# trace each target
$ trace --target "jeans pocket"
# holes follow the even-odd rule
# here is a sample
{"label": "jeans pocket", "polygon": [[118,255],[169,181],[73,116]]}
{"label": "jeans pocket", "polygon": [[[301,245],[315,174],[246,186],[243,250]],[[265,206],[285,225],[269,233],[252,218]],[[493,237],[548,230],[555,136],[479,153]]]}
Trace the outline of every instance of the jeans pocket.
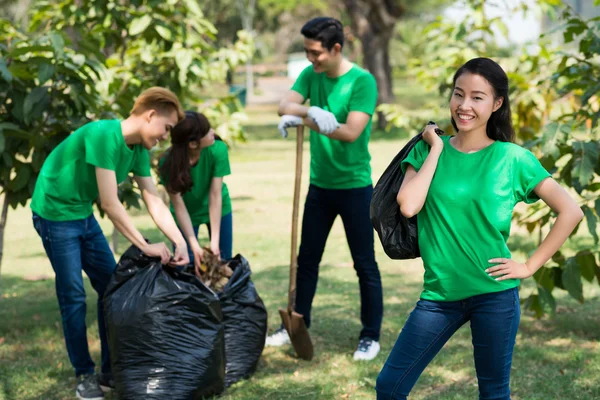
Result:
{"label": "jeans pocket", "polygon": [[33,212],[32,219],[32,220],[34,228],[40,237],[42,237],[41,228],[41,222],[42,224],[41,218],[40,216],[34,213]]}

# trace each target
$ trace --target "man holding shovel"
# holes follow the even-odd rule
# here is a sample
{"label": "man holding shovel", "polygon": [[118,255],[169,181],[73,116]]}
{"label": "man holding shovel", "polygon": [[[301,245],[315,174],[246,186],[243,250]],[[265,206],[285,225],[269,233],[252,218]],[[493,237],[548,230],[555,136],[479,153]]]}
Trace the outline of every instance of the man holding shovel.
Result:
{"label": "man holding shovel", "polygon": [[[302,125],[310,127],[310,147],[311,155],[309,191],[305,203],[298,263],[295,311],[303,315],[305,324],[309,328],[311,321],[310,312],[317,285],[319,266],[329,232],[336,217],[341,216],[360,285],[362,330],[359,337],[359,343],[354,355],[354,360],[372,360],[380,350],[379,339],[383,311],[382,288],[380,276],[374,253],[374,235],[369,216],[370,203],[373,189],[371,177],[370,156],[368,149],[372,117],[376,107],[377,91],[375,79],[371,74],[344,58],[342,52],[344,37],[342,24],[337,19],[322,17],[307,22],[301,31],[308,60],[313,64],[303,71],[291,89],[282,99],[279,109],[280,120],[279,129],[283,136],[287,137],[287,128]],[[287,332],[283,327],[267,338],[266,346],[280,346],[291,342]],[[302,105],[309,98],[311,107]]]}

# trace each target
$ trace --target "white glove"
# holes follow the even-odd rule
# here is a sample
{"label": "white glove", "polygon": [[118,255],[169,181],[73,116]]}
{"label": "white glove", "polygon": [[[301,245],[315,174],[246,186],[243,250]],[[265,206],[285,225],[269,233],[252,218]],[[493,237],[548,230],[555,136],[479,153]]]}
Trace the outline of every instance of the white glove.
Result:
{"label": "white glove", "polygon": [[287,128],[292,127],[298,126],[303,124],[303,119],[300,117],[292,115],[283,115],[280,120],[278,127],[280,133],[283,138],[287,138],[288,135]]}
{"label": "white glove", "polygon": [[321,108],[315,106],[311,106],[308,111],[307,116],[312,119],[317,125],[321,134],[329,135],[339,128],[340,126],[335,117],[333,113],[326,111]]}

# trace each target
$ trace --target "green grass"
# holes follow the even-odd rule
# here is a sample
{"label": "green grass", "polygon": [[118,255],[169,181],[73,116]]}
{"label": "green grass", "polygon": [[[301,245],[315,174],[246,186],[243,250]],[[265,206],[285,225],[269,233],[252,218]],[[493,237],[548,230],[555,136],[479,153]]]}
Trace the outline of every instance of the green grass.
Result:
{"label": "green grass", "polygon": [[[385,256],[377,241],[376,248],[384,286],[385,312],[381,342],[383,352],[371,363],[356,363],[351,359],[360,328],[358,285],[341,223],[338,219],[329,238],[323,259],[318,290],[314,305],[312,336],[317,357],[311,362],[298,360],[290,348],[265,349],[256,374],[249,380],[234,385],[222,397],[227,400],[255,399],[373,399],[376,377],[420,292],[423,272],[420,260],[392,261]],[[2,271],[4,293],[0,302],[0,400],[73,399],[74,380],[65,349],[52,279],[28,281],[53,274],[41,244],[31,224],[29,209],[21,208],[9,214]],[[248,143],[235,145],[231,150],[232,175],[226,178],[233,200],[234,226],[234,251],[245,255],[253,268],[253,280],[269,311],[269,329],[274,330],[280,323],[277,309],[286,303],[289,256],[292,191],[293,187],[294,139],[279,139],[275,126],[255,123]],[[562,292],[556,291],[559,307],[555,317],[536,320],[527,312],[523,315],[515,352],[512,374],[513,399],[541,400],[554,399],[587,400],[600,398],[600,312],[597,308],[600,288],[595,282],[584,286],[586,304],[578,304]],[[469,327],[460,329],[426,370],[414,389],[411,400],[472,399],[478,397]],[[375,132],[371,144],[373,175],[376,180],[405,140]],[[87,280],[89,341],[94,360],[100,360],[95,317],[95,296]],[[530,235],[519,230],[510,243],[518,259],[535,246]],[[147,215],[137,212],[132,220],[152,240],[163,239]],[[305,142],[303,197],[307,190],[309,153]],[[110,222],[101,219],[101,224],[108,237],[113,230]],[[523,296],[535,289],[529,280],[522,288]],[[121,238],[121,252],[127,247],[125,241]],[[201,239],[206,240],[206,231],[201,230]]]}

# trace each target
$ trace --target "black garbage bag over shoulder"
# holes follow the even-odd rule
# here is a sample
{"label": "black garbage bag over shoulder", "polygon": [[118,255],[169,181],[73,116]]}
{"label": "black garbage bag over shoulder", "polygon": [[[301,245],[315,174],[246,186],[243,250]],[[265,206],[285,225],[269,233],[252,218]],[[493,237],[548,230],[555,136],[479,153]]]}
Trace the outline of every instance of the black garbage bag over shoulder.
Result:
{"label": "black garbage bag over shoulder", "polygon": [[391,259],[410,259],[420,257],[420,253],[418,244],[417,217],[407,218],[401,214],[396,198],[404,177],[401,167],[401,162],[407,157],[418,141],[423,137],[421,132],[407,143],[395,157],[382,175],[374,188],[370,209],[371,222],[379,237],[385,252]]}
{"label": "black garbage bag over shoulder", "polygon": [[267,329],[267,310],[262,300],[258,294],[251,279],[251,272],[249,262],[239,254],[229,261],[229,266],[233,270],[233,274],[223,290],[219,295],[223,314],[225,331],[225,356],[226,360],[225,385],[227,387],[242,379],[249,377],[256,369],[265,344]]}
{"label": "black garbage bag over shoulder", "polygon": [[224,374],[225,370],[223,318],[218,296],[193,275],[162,266],[159,260],[147,257],[137,248],[132,245],[122,256],[104,297],[105,320],[117,395],[120,400],[196,400],[222,392],[224,388]]}

